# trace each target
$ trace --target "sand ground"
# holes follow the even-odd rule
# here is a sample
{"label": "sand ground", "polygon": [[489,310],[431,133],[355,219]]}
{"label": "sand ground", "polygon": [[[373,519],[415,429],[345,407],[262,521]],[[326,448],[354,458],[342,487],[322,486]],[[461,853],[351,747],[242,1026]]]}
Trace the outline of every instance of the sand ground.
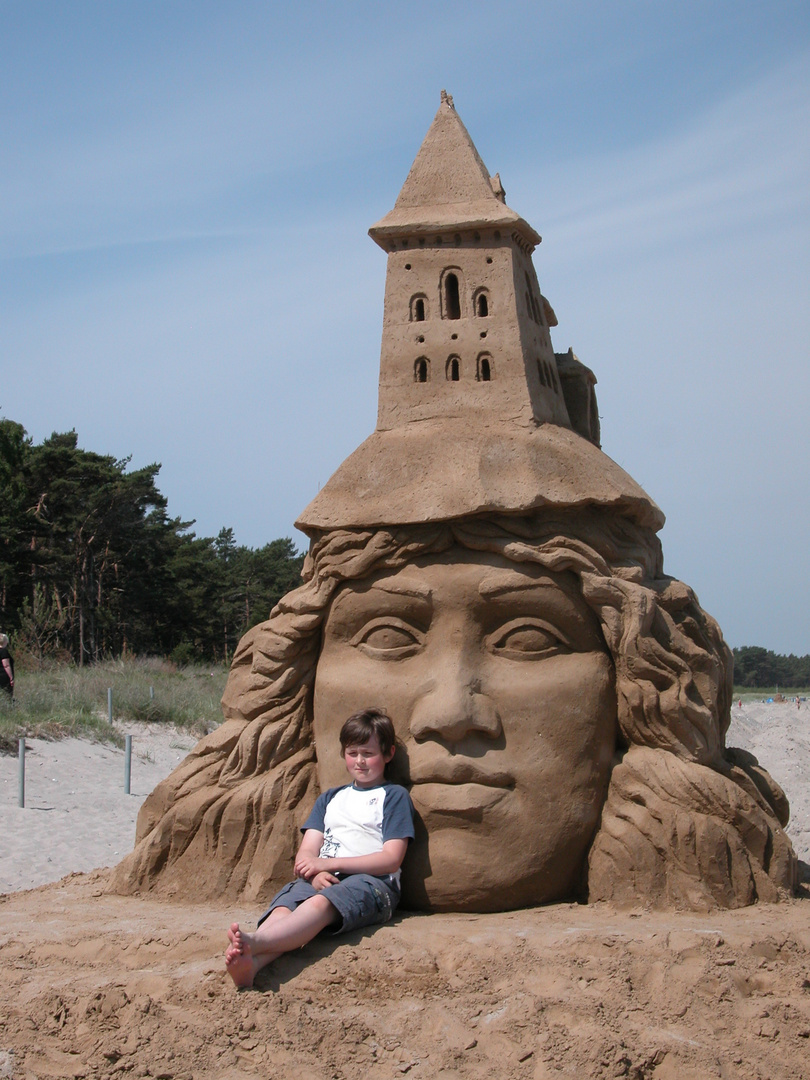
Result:
{"label": "sand ground", "polygon": [[[223,971],[224,929],[233,917],[252,926],[256,912],[108,895],[106,870],[82,871],[115,863],[131,847],[137,810],[150,788],[181,759],[191,740],[182,734],[147,728],[133,731],[132,793],[123,795],[123,752],[79,741],[33,745],[27,761],[26,809],[17,808],[17,759],[1,758],[0,762],[0,964],[0,1078],[58,1077],[273,1078],[448,1077],[604,1078],[810,1080],[810,898],[708,915],[565,905],[489,916],[402,916],[385,928],[319,941],[260,974],[257,991],[237,993]],[[810,863],[810,710],[792,705],[735,705],[730,743],[752,750],[786,788],[794,811],[789,831],[802,860]]]}

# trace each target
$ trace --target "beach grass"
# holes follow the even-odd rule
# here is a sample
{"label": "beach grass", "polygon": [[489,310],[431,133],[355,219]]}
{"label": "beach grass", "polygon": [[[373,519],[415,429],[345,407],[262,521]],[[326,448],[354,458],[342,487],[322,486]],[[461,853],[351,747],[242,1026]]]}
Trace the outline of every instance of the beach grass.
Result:
{"label": "beach grass", "polygon": [[[190,665],[179,668],[167,661],[155,658],[127,658],[79,668],[71,664],[54,664],[39,670],[22,670],[17,673],[14,703],[0,693],[0,751],[16,752],[18,739],[23,736],[53,738],[75,736],[123,745],[123,735],[117,725],[129,722],[141,722],[172,725],[199,736],[213,730],[222,720],[220,701],[228,677],[225,665]],[[108,720],[108,688],[112,688],[113,726]]]}

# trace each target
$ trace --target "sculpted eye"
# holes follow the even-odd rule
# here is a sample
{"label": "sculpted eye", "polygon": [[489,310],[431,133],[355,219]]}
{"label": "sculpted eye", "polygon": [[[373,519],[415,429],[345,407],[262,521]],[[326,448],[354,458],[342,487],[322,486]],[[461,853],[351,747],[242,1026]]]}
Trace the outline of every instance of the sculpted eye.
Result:
{"label": "sculpted eye", "polygon": [[513,620],[503,626],[487,640],[488,649],[496,655],[521,660],[533,660],[571,651],[571,646],[561,633],[542,621],[534,618],[525,617]]}
{"label": "sculpted eye", "polygon": [[423,635],[413,627],[394,617],[389,616],[371,620],[349,643],[368,655],[381,659],[400,659],[417,651],[423,643]]}

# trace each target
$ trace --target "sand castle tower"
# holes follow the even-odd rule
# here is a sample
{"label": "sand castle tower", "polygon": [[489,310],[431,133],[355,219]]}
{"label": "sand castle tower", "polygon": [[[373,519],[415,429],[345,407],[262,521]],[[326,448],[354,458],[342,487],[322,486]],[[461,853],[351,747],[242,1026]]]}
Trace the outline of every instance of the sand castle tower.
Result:
{"label": "sand castle tower", "polygon": [[378,427],[383,430],[413,421],[439,417],[474,417],[476,424],[484,415],[524,425],[549,422],[571,427],[548,330],[557,321],[541,294],[531,256],[541,238],[530,225],[507,206],[498,175],[490,177],[450,99],[444,92],[440,107],[406,179],[393,210],[370,229],[370,236],[389,254],[385,298]]}
{"label": "sand castle tower", "polygon": [[368,231],[388,256],[376,431],[345,461],[296,523],[311,536],[329,528],[444,520],[488,511],[523,512],[546,506],[602,505],[615,507],[644,524],[660,529],[664,516],[638,485],[601,451],[594,375],[572,352],[554,353],[549,330],[558,322],[538,283],[531,255],[542,237],[507,204],[499,175],[490,176],[448,94],[442,90],[441,103],[392,210]]}

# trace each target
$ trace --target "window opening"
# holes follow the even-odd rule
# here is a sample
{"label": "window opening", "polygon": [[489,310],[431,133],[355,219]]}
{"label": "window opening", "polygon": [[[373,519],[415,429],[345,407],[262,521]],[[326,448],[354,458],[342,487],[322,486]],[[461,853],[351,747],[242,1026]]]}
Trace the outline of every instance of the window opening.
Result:
{"label": "window opening", "polygon": [[453,273],[448,273],[445,278],[444,282],[445,302],[445,310],[444,314],[447,319],[457,320],[461,317],[460,306],[459,281],[457,275]]}
{"label": "window opening", "polygon": [[491,380],[492,371],[491,370],[491,359],[487,356],[480,356],[478,362],[478,377],[479,381],[487,382]]}
{"label": "window opening", "polygon": [[477,313],[478,317],[488,317],[488,301],[486,293],[481,293],[477,298]]}
{"label": "window opening", "polygon": [[527,289],[526,293],[527,303],[531,317],[539,324],[542,324],[540,309],[539,304],[536,298],[528,272],[524,271]]}
{"label": "window opening", "polygon": [[429,373],[429,361],[425,358],[420,358],[416,360],[414,367],[414,381],[418,383],[425,383],[428,381]]}
{"label": "window opening", "polygon": [[423,298],[417,298],[414,302],[414,317],[415,321],[425,321],[425,303]]}
{"label": "window opening", "polygon": [[459,357],[453,356],[448,359],[446,370],[446,377],[448,381],[459,381],[460,375],[460,368]]}

